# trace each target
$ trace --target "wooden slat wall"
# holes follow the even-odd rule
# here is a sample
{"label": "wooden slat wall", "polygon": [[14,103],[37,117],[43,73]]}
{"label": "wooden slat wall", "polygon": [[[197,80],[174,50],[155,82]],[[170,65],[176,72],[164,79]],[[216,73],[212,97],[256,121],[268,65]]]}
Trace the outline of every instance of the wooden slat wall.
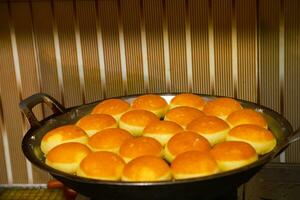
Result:
{"label": "wooden slat wall", "polygon": [[16,77],[16,72],[18,67],[18,63],[14,60],[13,53],[13,49],[11,37],[11,24],[9,9],[8,5],[0,2],[0,22],[1,26],[0,31],[0,58],[1,62],[0,67],[0,76],[1,98],[3,116],[4,126],[7,132],[7,136],[9,143],[9,147],[8,145],[10,155],[11,169],[7,169],[12,171],[12,181],[15,183],[26,183],[28,180],[27,170],[24,156],[22,154],[21,147],[21,143],[23,132],[22,128],[23,124],[22,118],[20,112],[18,108],[18,104],[20,100],[20,95],[18,86]]}
{"label": "wooden slat wall", "polygon": [[[235,18],[236,22],[236,26],[237,59],[237,77],[234,79],[237,79],[237,98],[243,99],[255,102],[257,101],[257,78],[256,80],[257,72],[257,56],[257,48],[256,50],[257,39],[256,35],[257,31],[256,18],[256,1],[250,0],[235,0],[235,9],[234,13],[236,14]],[[232,55],[235,57],[236,55]]]}
{"label": "wooden slat wall", "polygon": [[[26,163],[20,147],[20,143],[23,135],[29,127],[19,111],[18,104],[21,99],[40,91],[50,94],[68,107],[90,102],[104,98],[129,94],[149,92],[192,92],[231,96],[260,103],[284,114],[296,129],[300,124],[300,108],[299,104],[300,92],[300,29],[299,18],[300,2],[296,0],[191,0],[80,0],[52,1],[48,0],[32,1],[19,1],[0,2],[0,136],[0,183],[44,183],[49,179],[48,175]],[[281,160],[288,162],[300,162],[300,143],[291,146]],[[41,118],[52,113],[47,107],[37,107],[34,112]],[[10,156],[10,160],[5,160],[5,156]],[[5,142],[8,137],[8,146]]]}
{"label": "wooden slat wall", "polygon": [[[11,5],[11,13],[13,20],[13,24],[15,32],[16,42],[17,47],[18,51],[18,55],[20,72],[20,81],[22,89],[22,98],[25,98],[35,93],[40,91],[40,85],[38,72],[37,68],[35,47],[33,35],[33,30],[31,12],[29,3],[19,2]],[[33,181],[36,183],[44,183],[48,178],[47,174],[43,173],[37,168],[33,166]],[[34,111],[38,118],[42,118],[42,109],[38,105]],[[30,128],[28,124],[24,122],[24,132]]]}
{"label": "wooden slat wall", "polygon": [[[125,94],[125,89],[126,81],[122,79],[121,59],[120,52],[119,27],[119,14],[118,1],[112,0],[111,2],[110,0],[102,1],[98,1],[99,17],[100,24],[102,35],[104,54],[105,64],[106,86],[106,91],[107,97],[116,96]],[[124,49],[122,49],[122,50],[124,54]]]}
{"label": "wooden slat wall", "polygon": [[163,26],[163,5],[161,0],[143,0],[143,9],[144,13],[143,13],[145,24],[146,39],[147,49],[148,70],[149,84],[149,92],[160,92],[162,93],[167,91],[164,54]]}
{"label": "wooden slat wall", "polygon": [[[284,17],[284,53],[285,58],[284,63],[285,67],[284,72],[284,114],[289,121],[293,124],[295,128],[300,128],[300,107],[299,103],[300,95],[300,25],[299,21],[300,17],[300,5],[299,1],[295,0],[286,0],[283,7]],[[291,145],[287,152],[287,160],[291,162],[300,162],[300,143],[299,141],[296,143]]]}
{"label": "wooden slat wall", "polygon": [[189,7],[188,9],[190,17],[191,38],[192,56],[192,70],[193,78],[192,91],[196,93],[211,94],[212,92],[210,83],[209,52],[209,34],[208,30],[209,14],[209,5],[208,1],[191,0],[189,3]]}
{"label": "wooden slat wall", "polygon": [[168,32],[169,47],[170,71],[170,92],[187,92],[188,90],[187,64],[186,57],[186,45],[185,22],[185,14],[186,6],[184,0],[165,0],[165,12],[167,24]]}
{"label": "wooden slat wall", "polygon": [[61,85],[63,98],[63,102],[66,107],[74,106],[82,103],[82,98],[80,90],[80,85],[78,69],[78,63],[76,43],[74,24],[74,17],[73,1],[58,1],[54,2],[52,6],[54,11],[54,21],[55,25],[54,33],[55,37],[57,37],[59,45],[59,63],[57,63],[58,66],[59,82]]}
{"label": "wooden slat wall", "polygon": [[232,9],[232,0],[212,0],[211,4],[212,8],[213,33],[214,41],[215,75],[215,94],[218,95],[230,96],[234,97],[233,67],[232,69],[232,15],[231,17]]}

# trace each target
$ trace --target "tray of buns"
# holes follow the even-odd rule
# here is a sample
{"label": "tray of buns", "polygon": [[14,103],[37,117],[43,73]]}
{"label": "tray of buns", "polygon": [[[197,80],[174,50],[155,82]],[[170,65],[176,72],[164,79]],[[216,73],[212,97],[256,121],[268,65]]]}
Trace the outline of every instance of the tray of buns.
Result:
{"label": "tray of buns", "polygon": [[[66,109],[50,96],[45,94],[36,94],[21,102],[20,106],[27,117],[32,127],[24,137],[22,146],[25,156],[34,164],[43,169],[72,188],[88,196],[100,193],[109,197],[119,198],[123,195],[155,199],[155,191],[158,190],[167,197],[171,193],[179,197],[184,194],[192,196],[201,193],[206,194],[210,185],[221,184],[225,190],[231,189],[245,182],[259,170],[263,165],[271,160],[287,147],[293,134],[291,126],[281,115],[270,109],[254,103],[227,97],[221,97],[188,93],[180,94],[147,94],[106,99],[101,101]],[[54,115],[38,122],[31,111],[32,107],[41,102],[46,102],[54,110]],[[195,187],[199,188],[189,194],[185,193]],[[115,188],[119,192],[112,192]],[[91,187],[93,192],[88,192]]]}

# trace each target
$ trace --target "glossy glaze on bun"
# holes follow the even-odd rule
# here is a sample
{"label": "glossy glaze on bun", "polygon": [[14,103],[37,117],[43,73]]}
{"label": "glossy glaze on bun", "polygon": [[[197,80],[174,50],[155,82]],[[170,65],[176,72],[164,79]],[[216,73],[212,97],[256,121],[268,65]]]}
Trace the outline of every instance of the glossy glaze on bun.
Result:
{"label": "glossy glaze on bun", "polygon": [[117,128],[107,128],[109,129],[104,129],[91,136],[87,144],[89,148],[93,151],[108,151],[116,153],[120,152],[119,151],[120,146],[128,139],[133,138],[133,136],[127,131],[123,129]]}
{"label": "glossy glaze on bun", "polygon": [[91,152],[89,148],[85,145],[80,143],[75,142],[71,142],[69,143],[64,143],[57,146],[50,150],[46,156],[46,164],[58,170],[68,173],[75,173],[78,168],[81,161],[83,159]]}
{"label": "glossy glaze on bun", "polygon": [[127,140],[121,145],[119,153],[122,158],[127,162],[131,160],[140,156],[149,155],[160,157],[162,156],[162,152],[163,148],[161,144],[156,140],[152,138],[148,137],[140,136],[142,137],[137,137],[130,139]]}
{"label": "glossy glaze on bun", "polygon": [[208,101],[205,106],[204,105],[203,111],[206,115],[215,116],[225,120],[232,112],[243,109],[239,102],[235,100],[230,98],[226,98],[222,97],[223,98],[217,98],[211,101]]}
{"label": "glossy glaze on bun", "polygon": [[189,93],[185,93],[183,94],[179,94],[174,97],[170,102],[170,109],[172,109],[176,107],[184,106],[191,107],[201,110],[203,110],[203,108],[206,102],[203,99],[203,98],[197,95]]}
{"label": "glossy glaze on bun", "polygon": [[188,151],[178,155],[173,161],[171,164],[171,168],[173,176],[176,179],[185,179],[190,178],[201,177],[210,175],[218,173],[220,171],[216,162],[213,157],[208,153],[210,152],[192,151]]}
{"label": "glossy glaze on bun", "polygon": [[276,139],[270,131],[266,129],[256,125],[246,124],[248,125],[242,125],[234,127],[236,128],[231,129],[227,137],[228,142],[229,141],[241,141],[249,143],[256,151],[259,155],[262,155],[268,153],[274,149],[276,145]]}
{"label": "glossy glaze on bun", "polygon": [[166,113],[164,120],[168,121],[172,121],[180,125],[185,129],[187,125],[188,124],[195,119],[204,115],[204,113],[197,109],[189,107],[183,106],[181,107],[177,107],[170,110]]}
{"label": "glossy glaze on bun", "polygon": [[204,137],[209,141],[212,146],[218,143],[225,141],[227,135],[230,128],[228,124],[223,120],[217,117],[213,116],[203,116],[194,120],[187,125],[186,130],[190,130],[191,131],[196,132]]}
{"label": "glossy glaze on bun", "polygon": [[108,99],[101,102],[97,105],[96,105],[92,111],[92,114],[106,114],[110,115],[115,118],[116,121],[118,122],[122,114],[129,110],[130,106],[131,105],[127,102],[121,99]]}
{"label": "glossy glaze on bun", "polygon": [[244,124],[252,124],[260,126],[264,128],[266,128],[268,127],[267,122],[264,118],[262,114],[251,109],[241,109],[243,110],[239,110],[232,113],[228,116],[227,121],[231,127],[233,127]]}
{"label": "glossy glaze on bun", "polygon": [[106,128],[117,128],[118,125],[116,121],[112,116],[105,114],[91,114],[83,117],[76,123],[76,127],[77,126],[83,129],[90,137],[94,134]]}
{"label": "glossy glaze on bun", "polygon": [[136,98],[132,103],[132,109],[140,109],[149,111],[153,113],[159,117],[159,118],[163,118],[168,109],[168,104],[165,99],[157,95],[149,94],[147,95],[143,95]]}
{"label": "glossy glaze on bun", "polygon": [[146,126],[143,132],[143,136],[151,137],[157,140],[163,145],[165,145],[169,140],[172,136],[179,132],[183,131],[183,129],[181,126],[174,122],[170,121],[155,121]]}
{"label": "glossy glaze on bun", "polygon": [[110,152],[102,151],[97,151],[99,152],[95,152],[91,153],[87,156],[81,161],[80,166],[77,171],[77,175],[83,177],[101,180],[120,180],[123,169],[125,165],[125,163],[121,157],[114,153]]}
{"label": "glossy glaze on bun", "polygon": [[169,180],[173,177],[171,177],[171,172],[168,164],[162,159],[158,157],[152,156],[143,156],[136,158],[131,161],[125,165],[122,176],[122,180],[125,181],[131,182],[150,181],[162,181]]}
{"label": "glossy glaze on bun", "polygon": [[250,164],[258,160],[258,156],[254,148],[249,144],[245,142],[237,141],[225,141],[225,142],[217,144],[212,148],[210,152],[211,154],[218,164],[219,168],[223,171],[227,171],[239,168]]}
{"label": "glossy glaze on bun", "polygon": [[50,131],[44,135],[41,141],[41,149],[44,154],[47,154],[51,149],[60,144],[70,142],[76,142],[84,144],[86,144],[88,140],[88,137],[86,133],[80,128],[74,125],[65,125],[54,129]]}
{"label": "glossy glaze on bun", "polygon": [[209,151],[211,148],[210,144],[207,139],[202,136],[201,135],[194,132],[188,131],[184,131],[175,135],[169,140],[164,149],[164,156],[168,162],[172,162],[176,156],[187,151],[191,151],[195,150],[203,152],[204,151]]}
{"label": "glossy glaze on bun", "polygon": [[119,122],[119,127],[128,131],[134,136],[138,136],[142,135],[144,128],[149,124],[154,121],[159,121],[159,119],[156,115],[149,111],[143,110],[131,110],[122,115]]}

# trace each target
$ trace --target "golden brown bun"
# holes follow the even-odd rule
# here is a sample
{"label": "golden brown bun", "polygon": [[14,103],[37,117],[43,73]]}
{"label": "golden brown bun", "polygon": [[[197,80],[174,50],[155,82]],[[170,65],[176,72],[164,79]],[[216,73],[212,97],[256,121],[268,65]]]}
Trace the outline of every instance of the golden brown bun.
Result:
{"label": "golden brown bun", "polygon": [[170,180],[171,178],[171,174],[170,169],[168,165],[163,159],[153,156],[143,156],[136,158],[131,161],[125,165],[122,176],[122,180],[125,181],[138,181],[136,182],[143,181],[159,181]]}
{"label": "golden brown bun", "polygon": [[41,142],[41,149],[44,154],[47,154],[51,149],[60,144],[70,142],[78,142],[84,144],[86,144],[88,140],[88,137],[86,133],[80,128],[74,125],[66,125],[54,129],[45,134]]}
{"label": "golden brown bun", "polygon": [[122,114],[129,110],[130,106],[131,105],[127,102],[121,99],[108,99],[101,102],[97,105],[96,105],[92,111],[92,114],[106,114],[110,115],[115,118],[116,121],[118,122]]}
{"label": "golden brown bun", "polygon": [[152,138],[148,137],[141,136],[141,137],[132,138],[127,140],[121,145],[119,153],[122,158],[127,162],[131,160],[140,156],[149,155],[160,157],[162,156],[162,145],[156,140]]}
{"label": "golden brown bun", "polygon": [[112,116],[105,114],[92,114],[82,117],[75,125],[81,128],[90,136],[106,128],[115,128],[118,126],[116,121]]}
{"label": "golden brown bun", "polygon": [[88,144],[87,144],[92,151],[108,151],[116,153],[120,152],[119,151],[120,146],[122,145],[124,141],[133,137],[129,132],[123,129],[117,128],[107,128],[109,129],[105,129],[98,132],[89,138]]}
{"label": "golden brown bun", "polygon": [[266,129],[256,125],[247,124],[249,125],[243,125],[237,126],[229,131],[229,133],[227,137],[227,141],[241,141],[249,143],[256,151],[259,155],[262,155],[267,153],[271,151],[275,148],[276,144],[276,139],[270,131]]}
{"label": "golden brown bun", "polygon": [[190,131],[185,131],[178,133],[175,135],[170,139],[165,147],[164,151],[164,155],[167,161],[172,162],[174,158],[178,155],[187,151],[197,150],[198,151],[209,151],[211,148],[210,144],[207,139],[200,135],[194,132]]}
{"label": "golden brown bun", "polygon": [[196,132],[204,137],[209,141],[212,146],[218,143],[225,141],[226,138],[230,127],[229,126],[225,121],[217,117],[213,116],[203,116],[194,120],[187,125],[186,129],[191,131]]}
{"label": "golden brown bun", "polygon": [[229,98],[215,98],[217,99],[207,102],[208,103],[204,106],[203,111],[204,113],[211,116],[215,116],[220,118],[224,120],[226,119],[228,115],[235,111],[242,109],[242,107],[239,102],[233,99]]}
{"label": "golden brown bun", "polygon": [[217,164],[213,157],[208,153],[210,152],[192,151],[188,151],[178,155],[173,161],[171,164],[171,168],[173,176],[176,179],[183,179],[199,177],[206,176],[218,173],[219,169]]}
{"label": "golden brown bun", "polygon": [[83,159],[91,152],[89,148],[83,144],[75,142],[72,142],[68,143],[64,143],[57,146],[50,150],[46,156],[46,164],[58,170],[68,173],[75,173],[78,168],[81,161]]}
{"label": "golden brown bun", "polygon": [[192,107],[197,109],[202,110],[206,102],[200,96],[193,94],[189,93],[185,94],[187,93],[183,94],[180,94],[175,96],[170,102],[170,109],[177,107],[183,106]]}
{"label": "golden brown bun", "polygon": [[172,136],[179,132],[183,131],[183,129],[181,126],[174,122],[170,121],[155,121],[146,126],[143,132],[143,136],[151,137],[157,140],[163,145],[165,145]]}
{"label": "golden brown bun", "polygon": [[245,142],[235,141],[225,141],[227,142],[220,143],[215,145],[210,152],[218,164],[219,168],[223,171],[226,171],[242,167],[251,163],[255,162],[258,158],[258,156],[254,148],[249,144]]}
{"label": "golden brown bun", "polygon": [[99,152],[94,152],[89,154],[88,156],[84,158],[80,164],[80,166],[77,171],[77,175],[83,177],[101,180],[119,180],[121,177],[122,172],[125,165],[125,163],[121,157],[114,153],[110,152],[102,151],[97,151]]}
{"label": "golden brown bun", "polygon": [[119,123],[119,127],[128,131],[133,135],[135,136],[139,136],[142,135],[144,128],[150,123],[154,121],[159,121],[159,119],[156,115],[149,111],[143,110],[131,110],[122,115],[120,120]]}
{"label": "golden brown bun", "polygon": [[241,109],[243,110],[239,110],[232,113],[228,116],[227,121],[230,125],[232,127],[233,127],[244,124],[252,124],[260,126],[264,128],[266,128],[268,127],[267,122],[261,114],[251,109]]}
{"label": "golden brown bun", "polygon": [[180,125],[185,129],[188,123],[189,123],[195,119],[204,115],[204,113],[197,109],[189,107],[183,106],[181,107],[177,107],[170,110],[166,113],[165,118],[166,121],[171,121],[175,122]]}
{"label": "golden brown bun", "polygon": [[136,98],[132,103],[132,108],[134,109],[138,109],[147,110],[154,113],[156,115],[160,118],[161,118],[164,116],[168,109],[168,105],[165,99],[157,95],[150,94],[148,95],[143,95]]}

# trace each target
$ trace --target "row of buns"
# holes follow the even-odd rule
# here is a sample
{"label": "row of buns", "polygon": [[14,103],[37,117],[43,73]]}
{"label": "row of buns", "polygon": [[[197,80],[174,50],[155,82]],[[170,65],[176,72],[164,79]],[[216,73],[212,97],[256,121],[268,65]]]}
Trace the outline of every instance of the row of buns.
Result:
{"label": "row of buns", "polygon": [[190,150],[179,154],[170,164],[159,156],[151,155],[145,155],[139,156],[127,162],[119,155],[115,153],[107,151],[99,151],[93,152],[84,144],[73,142],[61,144],[52,149],[46,156],[46,164],[61,171],[72,174],[77,174],[78,176],[100,180],[145,181],[161,181],[175,179],[183,179],[207,176],[215,174],[224,171],[232,170],[246,165],[256,161],[258,157],[254,149],[246,142],[228,141],[216,145],[209,151]]}
{"label": "row of buns", "polygon": [[[99,179],[110,180],[139,181],[169,180],[173,177],[177,179],[197,177],[235,169],[256,161],[258,156],[270,152],[276,145],[276,139],[268,129],[267,123],[263,116],[254,110],[243,108],[238,101],[228,98],[219,98],[206,102],[200,96],[192,94],[181,94],[174,97],[169,104],[161,97],[157,95],[143,95],[136,98],[131,104],[121,99],[110,99],[103,101],[96,106],[89,115],[82,117],[76,124],[59,127],[47,133],[41,141],[41,149],[45,155],[47,164],[57,169],[70,173],[75,173],[80,176]],[[117,178],[111,179],[91,175],[95,173],[101,173],[106,171],[110,175],[115,174]],[[157,163],[159,171],[165,171],[159,176],[155,175],[150,163]],[[76,153],[77,148],[79,152],[71,162],[71,156],[66,156],[70,153]],[[67,163],[62,162],[64,156],[69,157]],[[116,163],[116,171],[113,170],[112,163]],[[69,153],[66,146],[82,146],[80,147],[70,147]],[[131,173],[139,173],[134,175]]]}

